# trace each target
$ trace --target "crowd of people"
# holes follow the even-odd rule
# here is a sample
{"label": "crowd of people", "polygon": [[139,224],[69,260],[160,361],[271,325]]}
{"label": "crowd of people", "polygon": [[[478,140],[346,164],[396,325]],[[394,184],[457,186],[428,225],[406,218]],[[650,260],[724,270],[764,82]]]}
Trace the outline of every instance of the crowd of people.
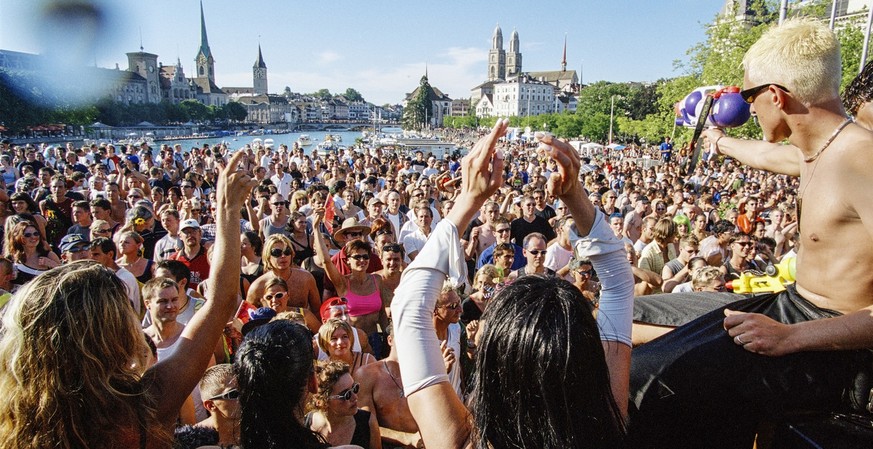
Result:
{"label": "crowd of people", "polygon": [[[744,97],[758,115],[768,141],[790,140],[789,146],[731,139],[718,129],[705,132],[715,151],[696,166],[667,139],[658,147],[584,155],[545,132],[530,141],[504,140],[508,122],[500,119],[493,129],[453,134],[476,142],[463,159],[364,147],[327,155],[306,154],[302,147],[160,145],[21,146],[0,143],[0,216],[3,220],[4,257],[0,258],[1,363],[0,447],[151,447],[216,445],[241,448],[328,447],[621,447],[689,447],[748,447],[767,406],[751,407],[765,399],[782,404],[787,393],[754,388],[740,400],[734,397],[736,376],[700,370],[705,361],[731,353],[715,366],[754,372],[763,357],[829,350],[820,360],[798,359],[815,367],[848,365],[838,350],[873,347],[861,334],[869,301],[844,299],[869,285],[835,291],[822,277],[837,266],[861,280],[869,278],[869,251],[843,263],[841,252],[870,248],[868,210],[864,176],[832,160],[810,181],[821,160],[847,158],[862,168],[866,158],[851,149],[871,138],[847,119],[832,80],[767,72],[766,48],[747,55]],[[740,279],[797,257],[797,286],[788,288],[793,302],[809,301],[818,313],[802,318],[773,315],[766,304],[783,299],[743,299]],[[803,61],[829,66],[840,50],[821,28],[800,20],[762,37],[789,42],[812,35],[820,47]],[[731,435],[715,437],[711,427],[728,401],[759,411],[719,430]],[[866,115],[868,74],[855,79],[848,104],[861,125]],[[814,320],[849,329],[834,338],[832,327],[813,327],[814,342],[787,341],[791,329]],[[838,387],[843,378],[814,372],[805,385]],[[801,103],[813,117],[802,123],[785,111]],[[713,399],[701,400],[702,381],[719,385]],[[840,125],[830,137],[815,129],[818,120]],[[678,353],[711,344],[687,360]],[[842,176],[846,190],[824,187]],[[814,83],[828,95],[807,89]]]}

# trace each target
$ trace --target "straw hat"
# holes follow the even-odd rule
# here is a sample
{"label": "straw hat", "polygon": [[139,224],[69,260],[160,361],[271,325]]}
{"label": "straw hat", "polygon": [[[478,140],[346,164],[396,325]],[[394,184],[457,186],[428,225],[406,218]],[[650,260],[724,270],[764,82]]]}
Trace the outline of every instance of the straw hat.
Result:
{"label": "straw hat", "polygon": [[340,229],[334,232],[333,237],[335,240],[342,241],[346,240],[345,234],[349,232],[359,232],[365,235],[369,234],[371,230],[370,226],[361,225],[358,220],[354,217],[350,217],[343,221]]}

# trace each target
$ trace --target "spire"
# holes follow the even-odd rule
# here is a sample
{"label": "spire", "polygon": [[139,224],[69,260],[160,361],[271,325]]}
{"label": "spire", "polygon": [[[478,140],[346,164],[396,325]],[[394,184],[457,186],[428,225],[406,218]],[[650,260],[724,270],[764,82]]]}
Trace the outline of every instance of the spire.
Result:
{"label": "spire", "polygon": [[254,66],[256,68],[267,68],[263,58],[260,43],[258,46],[258,58],[255,63]]}
{"label": "spire", "polygon": [[208,57],[210,56],[210,51],[208,41],[203,8],[202,0],[200,1],[201,17],[201,41],[200,52],[203,56]]}
{"label": "spire", "polygon": [[503,40],[502,31],[498,23],[493,33],[492,40],[492,49],[497,50],[503,50]]}
{"label": "spire", "polygon": [[567,47],[567,36],[565,32],[565,37],[563,49],[563,53],[562,64],[561,63],[562,68],[562,72],[566,72],[567,58],[566,59]]}
{"label": "spire", "polygon": [[519,36],[517,31],[513,30],[510,41],[509,50],[511,52],[518,52],[519,50]]}
{"label": "spire", "polygon": [[425,78],[428,78],[428,65],[426,62],[425,73]]}

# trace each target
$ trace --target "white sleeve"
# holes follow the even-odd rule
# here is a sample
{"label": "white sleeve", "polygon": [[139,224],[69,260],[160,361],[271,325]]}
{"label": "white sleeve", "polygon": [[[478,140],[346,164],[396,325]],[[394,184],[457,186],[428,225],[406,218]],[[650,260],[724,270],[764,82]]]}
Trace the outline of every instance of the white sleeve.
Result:
{"label": "white sleeve", "polygon": [[575,226],[570,235],[577,255],[590,259],[602,286],[597,322],[602,341],[617,341],[630,346],[633,311],[633,302],[634,280],[631,267],[627,260],[623,241],[615,236],[603,213],[597,208],[591,231],[586,237],[577,236]]}
{"label": "white sleeve", "polygon": [[447,277],[456,285],[466,284],[466,267],[456,226],[448,220],[442,220],[436,227],[416,258],[404,272],[391,305],[394,330],[394,344],[397,350],[404,388],[404,392],[407,396],[422,388],[448,380],[440,347],[433,324],[433,312],[444,282]]}

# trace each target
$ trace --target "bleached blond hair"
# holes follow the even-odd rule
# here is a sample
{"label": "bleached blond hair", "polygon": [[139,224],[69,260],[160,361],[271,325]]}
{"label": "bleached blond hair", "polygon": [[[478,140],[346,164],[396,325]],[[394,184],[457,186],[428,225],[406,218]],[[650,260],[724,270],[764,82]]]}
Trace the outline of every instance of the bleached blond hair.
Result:
{"label": "bleached blond hair", "polygon": [[761,37],[747,52],[743,60],[743,66],[749,80],[755,83],[776,83],[785,87],[803,104],[808,106],[819,104],[839,98],[839,89],[841,78],[840,44],[836,36],[824,23],[808,19],[791,19],[765,32]]}

